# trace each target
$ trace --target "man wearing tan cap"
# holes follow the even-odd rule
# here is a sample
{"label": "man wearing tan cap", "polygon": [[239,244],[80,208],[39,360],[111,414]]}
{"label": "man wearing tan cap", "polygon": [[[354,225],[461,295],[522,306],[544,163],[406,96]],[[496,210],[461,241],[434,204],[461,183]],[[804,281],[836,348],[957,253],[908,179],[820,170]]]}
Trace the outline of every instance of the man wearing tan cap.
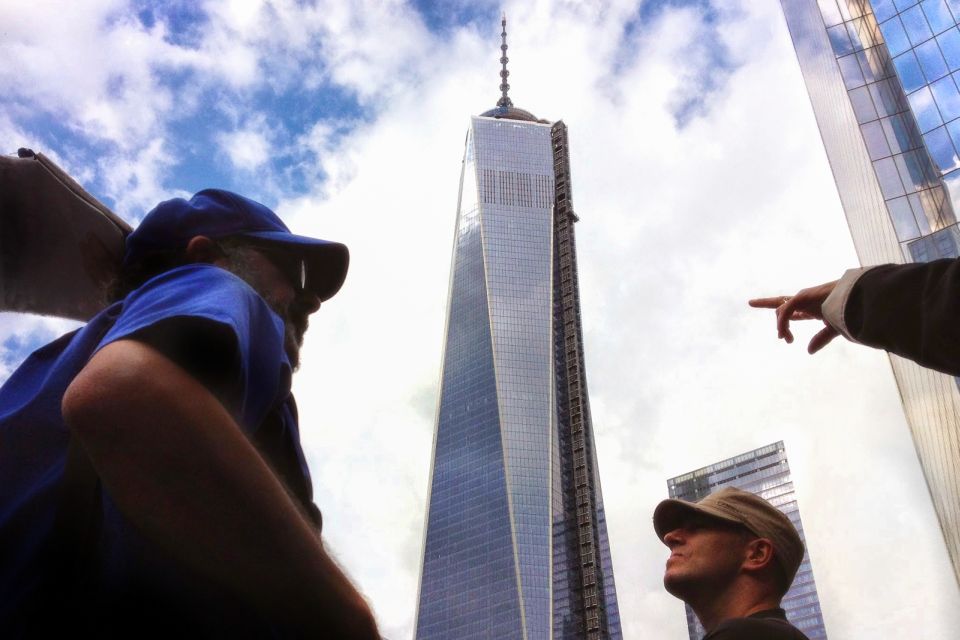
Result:
{"label": "man wearing tan cap", "polygon": [[787,621],[780,602],[792,583],[803,557],[804,547],[798,533],[788,518],[768,502],[751,493],[728,486],[694,503],[671,499],[662,501],[655,510],[653,518],[655,531],[672,552],[665,565],[664,584],[667,591],[690,605],[707,632],[703,640],[807,640],[806,636]]}

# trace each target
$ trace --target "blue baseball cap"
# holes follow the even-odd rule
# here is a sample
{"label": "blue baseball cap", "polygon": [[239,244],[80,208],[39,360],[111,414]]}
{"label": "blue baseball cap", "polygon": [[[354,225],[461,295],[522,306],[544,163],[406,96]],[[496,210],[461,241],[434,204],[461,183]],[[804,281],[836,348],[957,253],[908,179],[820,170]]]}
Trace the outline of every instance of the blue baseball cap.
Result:
{"label": "blue baseball cap", "polygon": [[123,266],[129,266],[156,252],[184,248],[194,236],[204,236],[214,239],[238,236],[260,241],[283,249],[304,260],[306,271],[305,287],[324,302],[336,294],[345,280],[349,262],[349,252],[346,246],[340,243],[293,234],[277,215],[267,207],[253,200],[228,191],[217,189],[206,189],[197,193],[189,200],[176,198],[162,202],[147,214],[136,229],[127,236]]}

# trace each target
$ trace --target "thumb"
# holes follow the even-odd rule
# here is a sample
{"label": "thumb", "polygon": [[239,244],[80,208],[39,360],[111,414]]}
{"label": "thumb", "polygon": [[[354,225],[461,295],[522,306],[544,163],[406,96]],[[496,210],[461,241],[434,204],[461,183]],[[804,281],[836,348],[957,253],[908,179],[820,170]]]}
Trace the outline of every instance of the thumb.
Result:
{"label": "thumb", "polygon": [[808,345],[808,354],[814,354],[830,343],[833,339],[839,335],[839,332],[831,326],[827,325],[812,337]]}

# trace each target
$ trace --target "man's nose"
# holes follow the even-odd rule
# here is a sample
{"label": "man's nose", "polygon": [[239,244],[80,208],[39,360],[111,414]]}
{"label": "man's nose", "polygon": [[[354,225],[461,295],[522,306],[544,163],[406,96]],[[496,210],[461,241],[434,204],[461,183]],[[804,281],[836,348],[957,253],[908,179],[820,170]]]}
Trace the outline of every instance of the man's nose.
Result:
{"label": "man's nose", "polygon": [[665,545],[671,548],[682,543],[682,529],[678,528],[670,531],[665,534],[663,538],[663,541]]}
{"label": "man's nose", "polygon": [[317,295],[308,290],[302,290],[297,293],[295,300],[296,309],[306,315],[312,314],[317,311],[321,305],[321,301]]}

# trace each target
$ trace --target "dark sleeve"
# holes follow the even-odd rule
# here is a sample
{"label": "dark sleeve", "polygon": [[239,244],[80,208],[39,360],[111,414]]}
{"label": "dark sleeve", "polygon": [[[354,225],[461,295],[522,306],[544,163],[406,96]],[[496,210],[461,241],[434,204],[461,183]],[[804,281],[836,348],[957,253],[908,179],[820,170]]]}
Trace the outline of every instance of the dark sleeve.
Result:
{"label": "dark sleeve", "polygon": [[869,346],[881,348],[914,361],[923,366],[954,375],[960,375],[960,260],[947,259],[923,263],[900,265],[882,265],[866,271],[856,282],[844,309],[844,317],[848,331],[857,341]]}

